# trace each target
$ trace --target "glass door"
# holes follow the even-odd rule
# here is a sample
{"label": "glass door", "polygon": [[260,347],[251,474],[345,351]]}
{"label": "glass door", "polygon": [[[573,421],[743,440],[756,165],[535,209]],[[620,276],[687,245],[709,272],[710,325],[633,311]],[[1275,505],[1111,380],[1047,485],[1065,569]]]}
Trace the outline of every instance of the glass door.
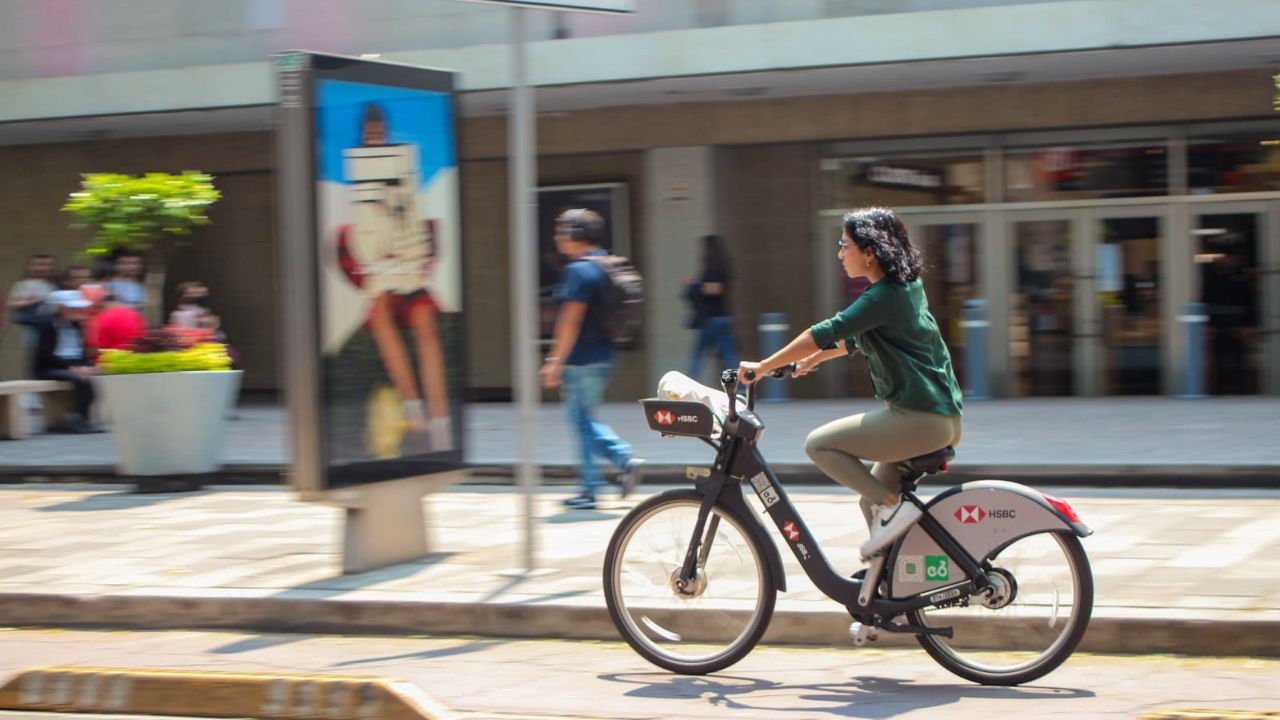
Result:
{"label": "glass door", "polygon": [[1076,313],[1076,276],[1073,272],[1074,249],[1079,238],[1079,223],[1074,214],[1015,213],[1010,216],[1010,237],[1013,279],[1009,311],[1010,390],[1013,396],[1069,396],[1075,392],[1076,372],[1075,332],[1077,328]]}
{"label": "glass door", "polygon": [[[814,322],[834,316],[859,298],[869,285],[865,278],[848,278],[838,258],[839,242],[843,230],[842,211],[823,211],[815,220],[815,237],[813,270],[816,314],[812,319],[805,318],[800,325],[796,320],[791,321],[793,335]],[[846,362],[829,362],[817,377],[824,385],[828,397],[875,397],[865,359],[859,355]]]}
{"label": "glass door", "polygon": [[1162,280],[1167,243],[1165,228],[1169,225],[1162,209],[1148,208],[1098,209],[1092,216],[1093,304],[1090,314],[1094,330],[1090,335],[1096,343],[1093,362],[1095,376],[1091,384],[1101,395],[1156,395],[1162,392],[1163,370],[1162,355],[1167,339],[1164,324],[1165,284]]}
{"label": "glass door", "polygon": [[922,253],[924,262],[923,282],[930,309],[938,324],[944,340],[949,349],[957,378],[964,384],[968,351],[964,320],[966,302],[982,299],[979,283],[979,248],[981,244],[982,225],[976,215],[949,215],[942,216],[920,216],[906,219],[909,236]]}
{"label": "glass door", "polygon": [[1207,317],[1201,353],[1205,392],[1212,395],[1249,395],[1262,393],[1265,346],[1262,319],[1266,211],[1264,207],[1255,208],[1235,204],[1215,207],[1207,204],[1194,210],[1191,224],[1193,257],[1198,290],[1194,299],[1204,304]]}

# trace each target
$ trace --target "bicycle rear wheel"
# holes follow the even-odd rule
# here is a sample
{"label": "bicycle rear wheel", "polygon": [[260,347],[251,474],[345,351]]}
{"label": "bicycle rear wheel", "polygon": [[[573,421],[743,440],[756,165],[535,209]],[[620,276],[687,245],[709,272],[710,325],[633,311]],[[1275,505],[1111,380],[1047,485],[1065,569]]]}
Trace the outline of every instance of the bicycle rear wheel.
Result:
{"label": "bicycle rear wheel", "polygon": [[954,674],[978,683],[992,685],[1018,685],[1041,677],[1059,666],[1074,651],[1087,629],[1093,602],[1093,582],[1089,562],[1077,536],[1052,531],[1019,538],[991,558],[989,576],[997,581],[998,590],[992,597],[977,594],[969,598],[967,606],[913,611],[907,615],[913,624],[954,629],[953,639],[930,635],[917,636],[920,644],[937,661]]}
{"label": "bicycle rear wheel", "polygon": [[622,520],[609,543],[604,566],[604,591],[610,614],[621,635],[639,654],[660,667],[683,674],[703,674],[722,669],[741,659],[755,646],[767,628],[776,600],[776,586],[763,550],[746,529],[745,521],[718,504],[712,509],[703,532],[705,557],[689,585],[678,588],[677,579],[695,527],[702,497],[693,490],[678,490],[657,495],[639,504]]}

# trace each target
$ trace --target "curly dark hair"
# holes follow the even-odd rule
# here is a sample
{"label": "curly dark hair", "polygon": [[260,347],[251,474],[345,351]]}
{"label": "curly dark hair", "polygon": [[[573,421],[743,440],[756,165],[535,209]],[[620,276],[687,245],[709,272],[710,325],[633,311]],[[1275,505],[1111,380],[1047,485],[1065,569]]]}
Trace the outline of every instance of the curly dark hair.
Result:
{"label": "curly dark hair", "polygon": [[860,250],[872,249],[882,270],[889,279],[901,283],[914,281],[920,276],[923,264],[921,254],[910,240],[905,226],[891,209],[880,207],[867,207],[848,212],[843,217],[844,230]]}

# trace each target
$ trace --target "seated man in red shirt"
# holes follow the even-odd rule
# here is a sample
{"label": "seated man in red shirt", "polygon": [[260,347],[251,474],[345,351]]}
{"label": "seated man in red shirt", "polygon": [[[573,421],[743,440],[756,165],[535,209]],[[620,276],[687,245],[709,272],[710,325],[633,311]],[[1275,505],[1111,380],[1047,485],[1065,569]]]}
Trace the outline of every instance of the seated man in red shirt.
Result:
{"label": "seated man in red shirt", "polygon": [[[145,317],[130,305],[116,301],[113,296],[104,288],[98,304],[98,310],[88,322],[85,332],[85,343],[93,350],[95,357],[97,352],[106,349],[128,349],[132,342],[146,333]],[[97,293],[91,288],[87,295],[94,300]]]}

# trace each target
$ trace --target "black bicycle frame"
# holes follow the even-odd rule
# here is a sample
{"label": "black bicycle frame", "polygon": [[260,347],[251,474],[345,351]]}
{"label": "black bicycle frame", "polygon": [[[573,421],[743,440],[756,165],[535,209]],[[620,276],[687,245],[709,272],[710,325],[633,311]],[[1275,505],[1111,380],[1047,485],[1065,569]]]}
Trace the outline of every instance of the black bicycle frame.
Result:
{"label": "black bicycle frame", "polygon": [[[903,496],[924,511],[918,523],[964,571],[969,579],[902,600],[871,596],[867,605],[858,604],[864,581],[842,576],[833,568],[776,476],[760,453],[756,443],[765,426],[754,413],[756,383],[749,385],[746,410],[736,410],[736,383],[723,383],[730,398],[730,414],[723,427],[720,444],[708,442],[717,448],[716,460],[709,476],[695,484],[703,498],[680,576],[687,583],[705,558],[716,527],[704,532],[712,507],[719,501],[755,527],[746,530],[767,539],[767,533],[738,488],[744,481],[749,482],[805,572],[819,590],[848,609],[855,618],[893,617],[903,613],[937,604],[940,595],[949,603],[988,587],[985,572],[976,559],[926,511],[922,502],[910,489],[903,488]],[[779,588],[785,591],[785,580],[776,547],[770,542],[763,544]],[[730,487],[734,492],[723,492]]]}

